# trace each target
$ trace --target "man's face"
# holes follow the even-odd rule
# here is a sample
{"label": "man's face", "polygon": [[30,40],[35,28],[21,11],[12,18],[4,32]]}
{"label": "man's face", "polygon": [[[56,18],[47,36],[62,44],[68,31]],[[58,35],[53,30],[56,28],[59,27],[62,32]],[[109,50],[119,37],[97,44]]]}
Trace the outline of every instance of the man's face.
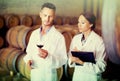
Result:
{"label": "man's face", "polygon": [[42,25],[45,26],[51,26],[55,17],[55,11],[49,8],[46,7],[42,9],[40,13],[40,16],[42,21]]}

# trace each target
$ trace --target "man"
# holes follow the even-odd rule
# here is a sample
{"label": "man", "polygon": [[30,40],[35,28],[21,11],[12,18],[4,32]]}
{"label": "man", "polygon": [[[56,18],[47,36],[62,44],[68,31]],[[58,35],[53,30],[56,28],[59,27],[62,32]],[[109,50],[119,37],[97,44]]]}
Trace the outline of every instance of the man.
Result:
{"label": "man", "polygon": [[[53,21],[55,17],[55,14],[56,8],[53,4],[49,3],[45,3],[44,5],[43,3],[41,10],[39,14],[42,21],[42,24],[39,29],[36,29],[36,30],[32,32],[28,45],[26,50],[27,54],[24,58],[25,61],[31,70],[31,81],[57,81],[57,73],[56,69],[60,67],[65,64],[67,60],[67,56],[65,42],[64,36],[59,32],[57,31],[53,25]],[[40,48],[40,45],[42,45],[44,46]]]}

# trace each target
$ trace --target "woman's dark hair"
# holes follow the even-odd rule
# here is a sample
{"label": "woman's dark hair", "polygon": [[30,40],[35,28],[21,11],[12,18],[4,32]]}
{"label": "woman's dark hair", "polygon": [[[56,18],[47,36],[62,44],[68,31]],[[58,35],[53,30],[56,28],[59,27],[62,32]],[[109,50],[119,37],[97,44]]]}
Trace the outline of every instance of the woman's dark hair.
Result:
{"label": "woman's dark hair", "polygon": [[93,24],[92,28],[91,26],[92,31],[95,27],[96,23],[96,18],[93,13],[89,12],[86,12],[81,14],[82,15],[88,20],[90,24]]}
{"label": "woman's dark hair", "polygon": [[52,9],[55,11],[56,11],[56,8],[54,4],[50,3],[46,2],[48,3],[44,3],[41,8],[41,10],[45,7]]}

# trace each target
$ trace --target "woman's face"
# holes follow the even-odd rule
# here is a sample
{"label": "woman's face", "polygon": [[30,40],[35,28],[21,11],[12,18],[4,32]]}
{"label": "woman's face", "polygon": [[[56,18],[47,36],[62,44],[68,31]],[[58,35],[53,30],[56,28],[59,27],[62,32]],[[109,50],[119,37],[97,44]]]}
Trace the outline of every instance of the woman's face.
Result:
{"label": "woman's face", "polygon": [[85,33],[86,32],[91,31],[92,24],[90,24],[88,20],[82,15],[80,15],[78,20],[78,24],[79,32]]}

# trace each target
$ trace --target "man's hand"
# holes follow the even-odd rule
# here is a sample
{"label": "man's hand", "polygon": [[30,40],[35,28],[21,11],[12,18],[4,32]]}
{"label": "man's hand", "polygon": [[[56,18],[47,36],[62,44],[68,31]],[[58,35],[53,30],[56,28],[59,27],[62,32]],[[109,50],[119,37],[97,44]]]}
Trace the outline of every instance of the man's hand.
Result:
{"label": "man's hand", "polygon": [[32,70],[30,69],[32,69],[31,65],[32,67],[33,61],[31,60],[29,60],[27,64],[28,69]]}
{"label": "man's hand", "polygon": [[45,59],[48,55],[48,51],[44,49],[40,49],[39,47],[39,55],[40,57]]}

